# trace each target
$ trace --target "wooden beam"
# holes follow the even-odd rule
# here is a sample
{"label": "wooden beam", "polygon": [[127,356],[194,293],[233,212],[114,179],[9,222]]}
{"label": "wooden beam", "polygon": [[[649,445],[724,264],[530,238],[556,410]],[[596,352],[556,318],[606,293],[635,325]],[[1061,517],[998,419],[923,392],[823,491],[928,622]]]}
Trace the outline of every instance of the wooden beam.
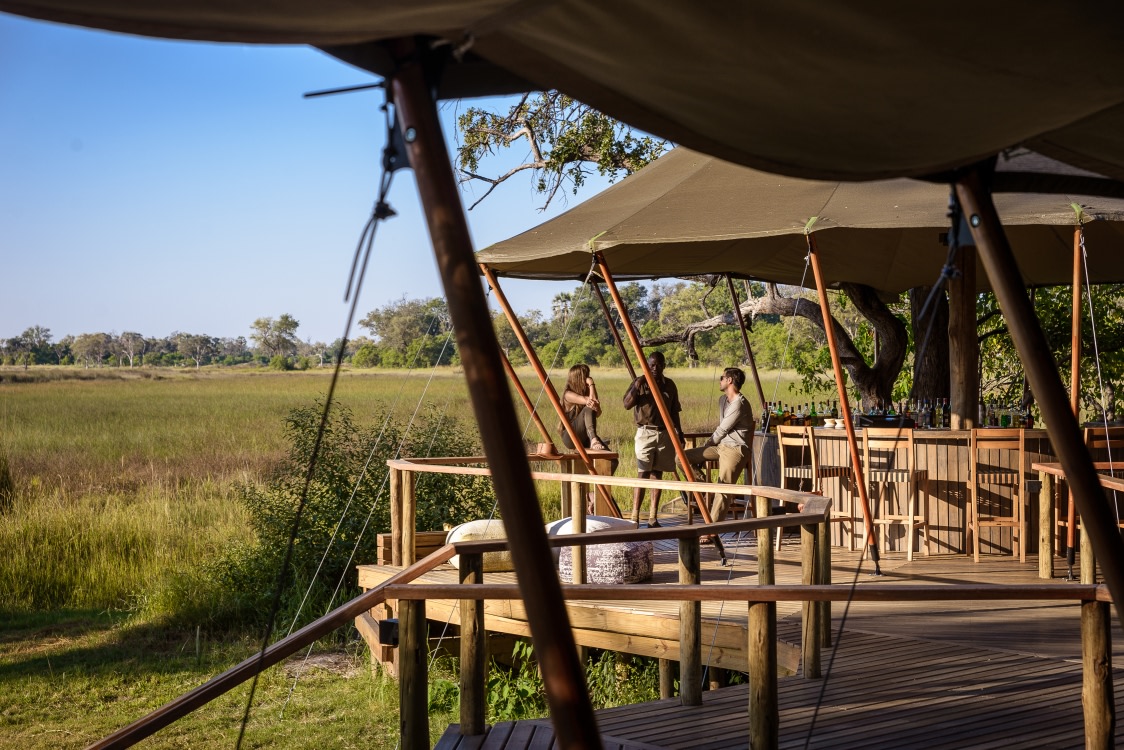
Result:
{"label": "wooden beam", "polygon": [[[1071,295],[1071,358],[1070,405],[1075,419],[1080,425],[1080,378],[1081,332],[1082,283],[1081,262],[1081,226],[1079,222],[1075,228],[1073,242],[1073,277]],[[1071,488],[1068,494],[1067,517],[1067,562],[1071,576],[1075,556],[1077,516],[1073,492]]]}
{"label": "wooden beam", "polygon": [[772,602],[752,602],[748,608],[748,622],[749,696],[748,701],[749,723],[749,746],[755,750],[774,750],[779,747],[779,706],[777,682],[777,659],[776,604]]}
{"label": "wooden beam", "polygon": [[958,272],[948,282],[949,304],[950,405],[952,410],[950,425],[952,429],[969,430],[978,426],[979,390],[979,348],[976,321],[976,250],[972,245],[961,245],[958,249],[954,262]]}
{"label": "wooden beam", "polygon": [[[602,277],[605,281],[622,321],[622,325],[629,338],[638,358],[642,372],[652,393],[653,400],[669,433],[673,431],[674,426],[669,409],[649,367],[638,335],[628,316],[625,306],[602,254],[595,252],[595,258]],[[695,481],[693,470],[686,456],[684,447],[676,436],[671,440],[678,460],[688,481]],[[706,503],[699,492],[691,491],[705,523],[709,523],[713,521]]]}
{"label": "wooden beam", "polygon": [[[484,625],[484,600],[462,599],[460,603],[460,734],[465,735],[480,735],[486,732],[486,664],[487,660],[486,633]],[[460,558],[459,574],[461,585],[483,585],[483,555],[465,555]]]}
{"label": "wooden beam", "polygon": [[[697,706],[702,704],[702,655],[701,632],[701,601],[680,601],[680,695],[682,706]],[[698,537],[679,540],[679,560],[678,575],[680,584],[698,586],[701,582],[701,557]]]}
{"label": "wooden beam", "polygon": [[502,372],[498,344],[476,266],[470,235],[423,66],[422,53],[413,39],[398,39],[385,43],[393,56],[403,64],[389,82],[396,112],[421,197],[475,415],[493,476],[496,495],[505,523],[522,531],[512,539],[511,551],[523,597],[527,603],[539,667],[545,678],[545,692],[560,747],[566,750],[603,747],[561,593],[561,587],[546,540],[545,525],[526,458],[512,399]]}
{"label": "wooden beam", "polygon": [[[806,679],[818,679],[822,677],[821,664],[821,643],[822,635],[819,624],[820,602],[805,601],[802,605],[802,635],[801,639],[802,651],[803,674]],[[817,536],[815,526],[804,524],[801,528],[801,562],[802,584],[809,586],[817,583]]]}
{"label": "wooden beam", "polygon": [[542,440],[546,444],[554,446],[553,438],[542,421],[522,384],[509,359],[501,348],[500,355],[502,363],[511,383],[515,386],[517,393],[528,412]]}
{"label": "wooden beam", "polygon": [[813,233],[808,232],[806,236],[809,253],[809,258],[815,281],[837,388],[852,465],[861,505],[869,552],[874,563],[876,572],[880,572],[878,564],[879,556],[874,532],[873,523],[861,459],[859,455],[855,426],[851,417],[843,373],[834,334],[834,322],[826,294],[826,288],[818,260],[817,243]]}
{"label": "wooden beam", "polygon": [[978,165],[962,173],[955,183],[956,194],[962,205],[990,282],[998,300],[1047,426],[1051,442],[1073,491],[1086,533],[1090,535],[1097,559],[1102,563],[1105,579],[1117,606],[1117,617],[1124,622],[1120,607],[1124,600],[1124,541],[1120,536],[1116,520],[1107,505],[1090,456],[1084,445],[1077,421],[1071,410],[1056,366],[1021,282],[1017,264],[988,191],[984,187]]}
{"label": "wooden beam", "polygon": [[402,750],[430,750],[428,703],[428,624],[426,618],[424,600],[400,601],[399,638],[399,683],[400,739]]}
{"label": "wooden beam", "polygon": [[1082,701],[1085,726],[1085,748],[1108,750],[1115,747],[1115,713],[1109,604],[1100,602],[1086,602],[1081,605],[1082,660],[1083,670]]}

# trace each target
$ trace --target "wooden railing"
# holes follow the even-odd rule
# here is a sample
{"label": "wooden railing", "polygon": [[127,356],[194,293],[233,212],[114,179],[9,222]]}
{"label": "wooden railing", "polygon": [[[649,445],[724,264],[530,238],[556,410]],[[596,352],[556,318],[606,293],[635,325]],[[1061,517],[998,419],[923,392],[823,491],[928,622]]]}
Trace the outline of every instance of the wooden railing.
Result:
{"label": "wooden railing", "polygon": [[[688,705],[701,704],[701,602],[706,601],[746,601],[748,608],[749,699],[750,745],[756,748],[778,747],[779,719],[776,650],[778,601],[804,601],[801,651],[805,678],[819,678],[820,648],[828,640],[829,620],[823,607],[834,601],[1041,600],[1081,601],[1086,734],[1088,746],[1111,747],[1112,686],[1108,628],[1109,595],[1104,585],[938,586],[884,584],[871,588],[828,585],[829,562],[825,554],[830,501],[819,496],[771,487],[738,486],[738,493],[779,500],[803,507],[800,513],[769,517],[766,502],[757,507],[764,517],[712,524],[578,534],[548,540],[553,547],[676,539],[679,545],[680,585],[563,585],[565,599],[680,602],[681,700]],[[427,750],[430,746],[427,706],[428,646],[425,605],[426,599],[455,599],[461,601],[461,733],[483,733],[486,670],[483,600],[523,598],[517,585],[483,583],[483,553],[506,549],[506,540],[449,543],[346,604],[89,748],[127,748],[389,599],[399,601],[401,746],[406,750]],[[700,535],[757,531],[759,585],[699,585]],[[775,586],[771,535],[777,529],[801,526],[803,584]],[[534,478],[589,484],[731,491],[731,486],[536,471]],[[488,475],[488,469],[449,465],[449,458],[429,463],[422,460],[388,462],[398,475],[399,499],[406,500],[414,471]],[[461,555],[460,584],[428,584],[415,581],[455,555]],[[1087,627],[1083,609],[1093,608],[1103,627]],[[465,458],[464,463],[480,463],[480,458]]]}

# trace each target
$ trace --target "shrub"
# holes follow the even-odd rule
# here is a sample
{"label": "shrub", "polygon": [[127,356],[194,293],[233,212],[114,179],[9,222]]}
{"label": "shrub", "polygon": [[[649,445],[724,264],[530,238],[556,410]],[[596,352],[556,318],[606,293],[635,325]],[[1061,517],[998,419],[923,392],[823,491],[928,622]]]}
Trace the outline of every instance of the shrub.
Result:
{"label": "shrub", "polygon": [[[409,429],[383,415],[376,415],[373,428],[358,428],[349,409],[336,405],[329,419],[321,443],[317,462],[310,479],[282,600],[283,622],[293,618],[307,589],[310,596],[299,617],[305,623],[358,593],[355,564],[376,560],[378,532],[389,531],[389,497],[386,462],[399,450],[403,456],[472,455],[479,451],[477,435],[456,421],[435,413],[432,405],[423,410]],[[289,452],[277,474],[265,485],[243,485],[239,495],[248,512],[256,541],[228,550],[205,569],[212,593],[197,597],[205,611],[192,613],[213,620],[264,621],[269,610],[304,487],[321,419],[322,405],[293,410],[285,421]],[[489,516],[495,504],[488,478],[421,473],[416,485],[418,527],[425,529]]]}
{"label": "shrub", "polygon": [[269,361],[268,366],[270,370],[288,371],[293,369],[293,364],[288,358],[282,355],[274,355]]}

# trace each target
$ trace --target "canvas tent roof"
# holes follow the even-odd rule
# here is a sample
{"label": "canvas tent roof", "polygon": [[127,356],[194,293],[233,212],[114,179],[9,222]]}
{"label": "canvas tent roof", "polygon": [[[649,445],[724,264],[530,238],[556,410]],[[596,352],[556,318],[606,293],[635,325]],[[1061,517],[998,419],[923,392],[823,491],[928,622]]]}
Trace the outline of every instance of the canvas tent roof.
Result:
{"label": "canvas tent roof", "polygon": [[[719,273],[788,284],[813,284],[805,269],[805,225],[814,216],[821,262],[826,280],[863,283],[890,294],[935,282],[948,253],[940,238],[949,229],[947,186],[905,179],[859,183],[813,181],[762,173],[679,147],[626,179],[542,225],[480,251],[476,258],[501,275],[525,278],[584,279],[590,268],[592,251],[601,251],[616,278],[647,278]],[[1037,194],[999,194],[995,199],[1028,285],[1065,284],[1072,282],[1073,227],[1078,217],[1071,203],[1081,204],[1090,251],[1090,279],[1099,282],[1124,282],[1124,200]],[[987,278],[981,269],[976,278],[984,285]]]}
{"label": "canvas tent roof", "polygon": [[716,156],[768,171],[811,178],[856,180],[923,175],[978,161],[1016,143],[1118,180],[1124,179],[1124,46],[1118,44],[1124,5],[1103,2],[1076,12],[1045,0],[1009,5],[952,0],[935,5],[876,0],[856,5],[803,0],[781,3],[654,3],[647,0],[421,0],[356,3],[351,0],[191,0],[180,4],[139,0],[0,0],[0,10],[32,17],[151,36],[236,42],[312,44],[381,75],[391,72],[393,63],[376,41],[419,34],[467,53],[447,70],[440,91],[446,97],[507,93],[534,88],[557,88],[635,126]]}

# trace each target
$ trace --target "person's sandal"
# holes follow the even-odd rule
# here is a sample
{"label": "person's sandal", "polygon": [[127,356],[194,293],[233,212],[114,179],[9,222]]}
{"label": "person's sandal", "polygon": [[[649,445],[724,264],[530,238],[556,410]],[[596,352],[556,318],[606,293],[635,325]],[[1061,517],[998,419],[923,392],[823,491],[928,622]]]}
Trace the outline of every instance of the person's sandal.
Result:
{"label": "person's sandal", "polygon": [[607,451],[608,449],[606,445],[600,440],[595,439],[591,441],[590,448],[591,450]]}

